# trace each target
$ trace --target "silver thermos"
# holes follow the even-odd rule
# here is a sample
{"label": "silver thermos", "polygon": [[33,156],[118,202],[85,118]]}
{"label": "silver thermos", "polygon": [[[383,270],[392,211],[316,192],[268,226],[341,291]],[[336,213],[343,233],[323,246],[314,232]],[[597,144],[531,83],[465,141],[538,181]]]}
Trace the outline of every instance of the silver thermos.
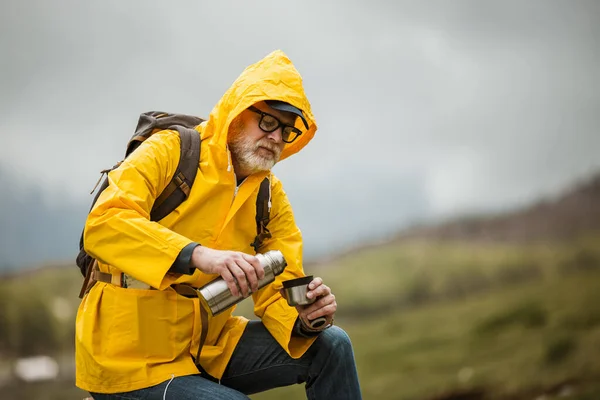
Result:
{"label": "silver thermos", "polygon": [[[219,277],[198,289],[201,295],[201,299],[210,311],[213,316],[218,314],[248,297],[252,292],[245,297],[241,294],[237,297],[232,294],[223,278]],[[287,263],[282,253],[276,249],[262,254],[256,254],[264,270],[264,277],[258,281],[258,285],[259,289],[273,282],[276,276],[282,273],[287,265]]]}

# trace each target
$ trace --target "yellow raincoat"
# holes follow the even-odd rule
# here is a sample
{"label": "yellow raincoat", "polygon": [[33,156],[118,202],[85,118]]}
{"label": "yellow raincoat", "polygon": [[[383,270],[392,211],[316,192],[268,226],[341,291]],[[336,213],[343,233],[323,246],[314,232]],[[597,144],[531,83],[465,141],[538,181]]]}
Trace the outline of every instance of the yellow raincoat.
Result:
{"label": "yellow raincoat", "polygon": [[[177,294],[169,285],[187,282],[198,288],[216,277],[196,270],[193,275],[169,274],[169,269],[183,248],[193,241],[211,248],[255,254],[250,245],[256,234],[256,199],[260,183],[268,173],[252,174],[241,185],[236,195],[236,180],[227,144],[228,127],[235,116],[254,103],[270,99],[284,101],[304,110],[310,128],[283,149],[281,160],[299,151],[313,138],[317,128],[297,70],[283,52],[275,51],[243,72],[211,112],[208,120],[197,128],[202,140],[199,170],[189,197],[173,212],[159,222],[150,222],[149,216],[154,200],[170,180],[178,163],[180,151],[179,136],[174,130],[158,132],[147,140],[118,168],[109,174],[109,186],[101,195],[86,222],[84,237],[86,251],[98,260],[100,270],[117,275],[123,272],[159,290],[133,289],[97,282],[80,304],[76,321],[76,385],[87,391],[106,393],[124,392],[151,386],[174,377],[199,373],[191,357],[197,354],[201,329],[198,299],[190,299]],[[272,205],[269,229],[273,237],[265,241],[259,252],[281,250],[289,265],[274,283],[253,294],[254,310],[277,341],[293,358],[299,358],[315,340],[290,335],[298,313],[280,296],[281,281],[303,276],[301,233],[295,223],[291,207],[279,180],[271,175]],[[201,353],[201,364],[209,374],[220,379],[248,321],[242,317],[232,316],[233,308],[209,319],[206,341]]]}

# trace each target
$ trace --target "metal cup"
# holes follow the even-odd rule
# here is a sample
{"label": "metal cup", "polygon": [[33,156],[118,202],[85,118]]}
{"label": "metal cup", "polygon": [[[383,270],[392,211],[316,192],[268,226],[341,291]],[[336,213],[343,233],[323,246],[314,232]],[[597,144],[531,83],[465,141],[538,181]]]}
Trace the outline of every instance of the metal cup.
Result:
{"label": "metal cup", "polygon": [[290,306],[307,305],[314,303],[316,299],[309,299],[306,295],[308,292],[308,284],[313,280],[313,276],[307,276],[300,278],[289,280],[283,282],[283,288],[284,296]]}
{"label": "metal cup", "polygon": [[[314,298],[310,299],[305,295],[309,292],[308,285],[313,279],[312,275],[285,281],[282,282],[283,286],[283,296],[291,307],[300,306],[306,306],[313,303],[318,299]],[[319,317],[308,321],[311,328],[316,329],[326,324],[327,320],[325,317]]]}

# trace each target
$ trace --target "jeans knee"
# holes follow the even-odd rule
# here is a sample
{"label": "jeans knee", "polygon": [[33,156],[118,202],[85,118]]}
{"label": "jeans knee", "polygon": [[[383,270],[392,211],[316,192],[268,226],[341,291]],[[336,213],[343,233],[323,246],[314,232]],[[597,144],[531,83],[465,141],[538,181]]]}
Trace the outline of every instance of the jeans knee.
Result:
{"label": "jeans knee", "polygon": [[344,330],[336,326],[331,327],[320,334],[319,340],[321,341],[323,346],[327,348],[330,352],[340,354],[347,354],[352,355],[353,353],[351,340],[347,334]]}

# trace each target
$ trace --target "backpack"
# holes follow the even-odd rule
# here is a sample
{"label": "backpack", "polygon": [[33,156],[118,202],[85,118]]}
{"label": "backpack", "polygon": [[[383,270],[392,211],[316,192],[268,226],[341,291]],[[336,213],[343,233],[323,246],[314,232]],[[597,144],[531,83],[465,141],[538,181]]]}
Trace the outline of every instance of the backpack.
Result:
{"label": "backpack", "polygon": [[[125,154],[125,159],[138,148],[141,143],[157,132],[168,129],[178,131],[180,138],[180,156],[179,163],[170,182],[156,199],[150,213],[150,221],[159,221],[173,211],[188,197],[196,176],[200,158],[201,139],[199,134],[194,128],[205,120],[194,116],[158,112],[148,112],[140,115],[138,123],[134,134],[128,142]],[[268,176],[261,182],[256,204],[256,214],[257,234],[251,245],[257,253],[264,239],[272,237],[267,227],[270,216],[270,182]],[[89,289],[88,285],[95,260],[84,250],[83,230],[79,242],[79,252],[76,258],[76,263],[85,278],[81,292],[80,297]],[[100,195],[108,186],[108,175],[104,180],[93,200],[90,211],[94,206]],[[101,176],[90,194],[93,194],[104,175],[120,166],[123,161],[120,161],[111,168],[101,171]]]}

